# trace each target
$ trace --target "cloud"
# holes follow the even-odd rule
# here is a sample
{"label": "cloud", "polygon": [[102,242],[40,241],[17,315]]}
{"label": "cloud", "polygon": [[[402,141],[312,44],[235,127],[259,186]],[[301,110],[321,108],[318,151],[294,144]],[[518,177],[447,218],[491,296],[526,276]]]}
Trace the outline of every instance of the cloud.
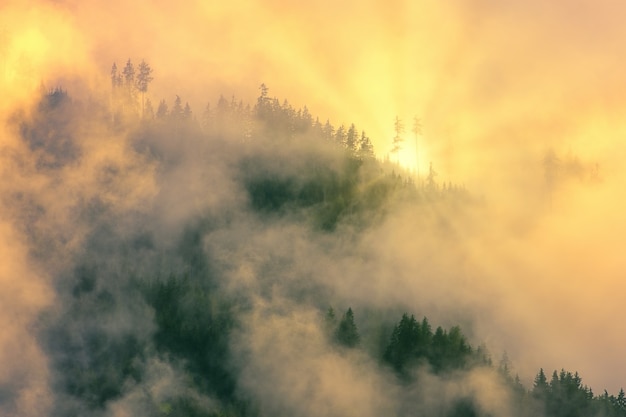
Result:
{"label": "cloud", "polygon": [[[361,308],[402,309],[447,325],[462,321],[476,342],[486,341],[496,351],[507,350],[520,374],[529,382],[539,367],[578,370],[592,388],[616,391],[622,382],[616,368],[626,339],[614,328],[621,315],[624,172],[622,168],[624,95],[622,3],[579,0],[565,4],[478,0],[459,5],[369,1],[343,4],[240,1],[221,4],[198,1],[181,5],[165,2],[83,2],[67,0],[5,3],[0,20],[0,86],[6,97],[0,102],[2,222],[0,244],[3,261],[0,278],[5,289],[0,318],[7,330],[0,340],[0,363],[9,370],[0,382],[1,407],[19,415],[44,415],[51,402],[49,353],[39,344],[33,327],[42,311],[62,309],[57,298],[69,299],[80,262],[101,266],[97,287],[119,297],[124,267],[156,276],[157,262],[165,269],[185,270],[181,254],[172,255],[184,232],[202,214],[219,220],[199,233],[200,250],[225,279],[220,288],[254,303],[249,316],[251,335],[239,335],[243,390],[261,398],[264,412],[293,412],[301,403],[311,404],[304,414],[344,412],[357,402],[363,414],[388,411],[399,387],[383,388],[390,378],[367,358],[330,351],[316,324],[315,311],[333,302]],[[408,125],[415,114],[423,121],[417,156],[422,176],[431,160],[440,180],[463,184],[483,202],[457,210],[446,205],[396,208],[381,222],[360,234],[346,227],[338,235],[315,234],[293,219],[257,218],[250,212],[240,162],[252,155],[280,174],[299,178],[301,155],[320,151],[320,159],[339,171],[338,159],[317,149],[268,149],[262,144],[205,143],[201,135],[190,132],[185,143],[177,131],[144,131],[145,138],[130,137],[89,121],[94,102],[109,102],[108,72],[114,60],[120,67],[129,57],[135,62],[145,58],[156,71],[149,93],[153,103],[179,95],[192,104],[195,116],[221,93],[254,102],[260,82],[268,83],[271,92],[338,124],[354,122],[373,136],[380,158],[388,154],[396,114]],[[59,134],[69,147],[23,139],[24,129],[43,120],[34,106],[44,90],[61,85],[78,104],[57,116],[73,121]],[[560,173],[556,184],[547,185],[544,158],[551,149],[563,163],[579,160],[583,175]],[[416,161],[412,135],[407,132],[401,162],[412,169]],[[110,410],[119,414],[140,390],[134,386]],[[271,373],[289,402],[258,379]],[[139,146],[143,139],[168,158],[159,160]],[[151,315],[144,311],[134,326],[150,329]],[[465,376],[471,386],[489,383],[484,375]],[[272,357],[274,338],[284,342]],[[309,365],[317,371],[300,378]],[[51,130],[31,131],[39,138]],[[77,114],[87,122],[72,124]],[[476,393],[478,403],[490,402]],[[101,330],[112,337],[114,328]],[[121,309],[121,318],[133,313]]]}

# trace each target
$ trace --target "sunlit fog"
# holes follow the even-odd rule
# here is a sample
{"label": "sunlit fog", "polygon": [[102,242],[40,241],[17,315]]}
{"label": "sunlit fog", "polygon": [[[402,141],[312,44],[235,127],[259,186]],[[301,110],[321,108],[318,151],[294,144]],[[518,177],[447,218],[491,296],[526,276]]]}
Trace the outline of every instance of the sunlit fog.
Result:
{"label": "sunlit fog", "polygon": [[169,2],[151,1],[5,0],[0,6],[0,325],[0,416],[214,416],[520,416],[626,416],[626,333],[622,328],[626,265],[626,174],[621,159],[626,153],[626,54],[625,3],[611,0],[425,2],[394,0],[288,2],[254,0]]}

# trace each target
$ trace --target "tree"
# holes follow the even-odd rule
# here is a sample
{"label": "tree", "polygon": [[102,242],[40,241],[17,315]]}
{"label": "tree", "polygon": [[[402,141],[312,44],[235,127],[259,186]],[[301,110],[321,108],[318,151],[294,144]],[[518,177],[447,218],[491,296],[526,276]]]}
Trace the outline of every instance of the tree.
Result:
{"label": "tree", "polygon": [[269,90],[265,83],[262,83],[259,88],[260,90],[260,95],[257,99],[256,110],[256,114],[260,119],[265,120],[271,112],[271,100],[268,95]]}
{"label": "tree", "polygon": [[616,406],[623,410],[626,410],[626,396],[623,388],[621,388],[616,399]]}
{"label": "tree", "polygon": [[188,102],[187,101],[183,110],[182,116],[184,120],[190,120],[192,116],[192,111],[190,106]]}
{"label": "tree", "polygon": [[399,161],[399,153],[401,149],[402,143],[404,140],[402,136],[404,132],[404,125],[401,120],[397,115],[394,122],[394,127],[395,135],[392,142],[392,148],[391,153],[396,155]]}
{"label": "tree", "polygon": [[336,330],[337,322],[336,316],[333,308],[329,307],[325,315],[324,320],[324,324],[325,330],[328,335],[332,335],[335,330]]}
{"label": "tree", "polygon": [[354,321],[354,317],[352,309],[348,307],[348,309],[342,318],[336,331],[335,337],[338,342],[344,346],[349,347],[354,347],[358,345],[360,341],[360,337],[356,325]]}
{"label": "tree", "polygon": [[422,128],[421,121],[416,115],[413,120],[413,126],[412,131],[414,135],[415,141],[416,163],[416,168],[417,174],[418,180],[420,176],[419,157],[419,153],[418,140],[419,134],[420,136],[422,132]]}
{"label": "tree", "polygon": [[145,106],[145,112],[144,117],[149,120],[154,119],[155,115],[152,103],[150,99],[146,99]]}
{"label": "tree", "polygon": [[124,84],[126,86],[129,97],[133,96],[132,95],[132,91],[134,87],[135,73],[134,66],[129,58],[122,72],[123,76]]}
{"label": "tree", "polygon": [[534,380],[533,387],[533,393],[537,392],[542,393],[546,392],[548,390],[548,386],[547,379],[544,372],[543,367],[542,369],[541,367],[539,372],[536,376]]}
{"label": "tree", "polygon": [[340,145],[344,145],[346,142],[346,130],[344,125],[342,125],[336,130],[334,139],[336,143]]}
{"label": "tree", "polygon": [[151,75],[153,70],[143,59],[138,68],[139,72],[136,79],[136,88],[141,95],[142,103],[142,117],[144,116],[145,106],[145,95],[148,89],[149,83],[154,79]]}
{"label": "tree", "polygon": [[402,372],[405,366],[410,360],[415,358],[417,353],[416,349],[419,335],[419,330],[417,322],[413,314],[409,318],[408,314],[404,313],[399,323],[395,326],[391,336],[389,345],[386,349],[383,358],[399,372]]}
{"label": "tree", "polygon": [[157,109],[156,116],[157,119],[161,119],[161,120],[165,119],[168,115],[168,107],[165,101],[166,100],[161,100]]}
{"label": "tree", "polygon": [[111,69],[111,82],[112,90],[114,91],[116,88],[118,84],[118,76],[119,78],[117,66],[115,62],[114,62]]}
{"label": "tree", "polygon": [[358,138],[358,134],[355,126],[353,122],[348,130],[345,140],[345,145],[348,150],[353,151],[356,149]]}
{"label": "tree", "polygon": [[322,128],[323,138],[329,141],[333,140],[334,134],[334,128],[330,122],[328,118],[327,120],[323,127]]}
{"label": "tree", "polygon": [[361,136],[358,147],[358,156],[362,159],[374,159],[374,151],[373,146],[368,136],[366,136],[365,131],[362,131]]}
{"label": "tree", "polygon": [[180,96],[176,95],[175,101],[171,111],[170,112],[170,118],[178,120],[183,118],[184,111],[182,106],[182,102]]}
{"label": "tree", "polygon": [[429,167],[429,173],[428,175],[426,184],[428,191],[432,192],[436,191],[437,187],[437,182],[436,184],[435,178],[438,174],[437,173],[433,168],[433,166],[432,162],[430,162]]}

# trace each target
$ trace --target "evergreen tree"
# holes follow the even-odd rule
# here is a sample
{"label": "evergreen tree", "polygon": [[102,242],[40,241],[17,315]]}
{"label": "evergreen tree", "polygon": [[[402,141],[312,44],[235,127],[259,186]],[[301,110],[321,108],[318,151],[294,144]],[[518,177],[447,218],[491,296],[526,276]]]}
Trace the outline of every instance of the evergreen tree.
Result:
{"label": "evergreen tree", "polygon": [[426,181],[426,186],[428,191],[433,192],[437,191],[437,184],[435,180],[436,176],[438,175],[436,171],[434,170],[432,162],[430,162],[429,167],[429,172]]}
{"label": "evergreen tree", "polygon": [[394,327],[389,344],[384,353],[384,359],[396,369],[396,371],[402,372],[406,364],[417,357],[417,344],[419,336],[419,330],[417,322],[413,315],[409,316],[405,313],[398,324]]}
{"label": "evergreen tree", "polygon": [[132,98],[132,92],[134,87],[135,77],[135,70],[133,64],[129,58],[123,70],[123,76],[124,84],[127,90],[127,94]]}
{"label": "evergreen tree", "polygon": [[148,89],[149,83],[154,79],[151,75],[153,70],[143,59],[138,68],[139,72],[137,76],[136,83],[136,88],[141,95],[142,105],[142,117],[146,116],[145,115],[145,95]]}
{"label": "evergreen tree", "polygon": [[166,100],[161,100],[157,109],[156,116],[157,119],[164,120],[168,115],[168,107],[165,101]]}
{"label": "evergreen tree", "polygon": [[150,99],[146,99],[145,103],[144,118],[148,120],[150,120],[154,119],[155,115],[152,103]]}
{"label": "evergreen tree", "polygon": [[375,158],[373,146],[368,136],[366,136],[365,131],[362,131],[358,146],[358,152],[357,154],[359,158],[364,159],[371,159]]}
{"label": "evergreen tree", "polygon": [[170,112],[170,118],[171,118],[175,120],[179,120],[183,118],[184,111],[182,106],[182,102],[180,96],[176,95],[175,101],[173,106]]}
{"label": "evergreen tree", "polygon": [[192,111],[190,106],[188,102],[186,102],[185,106],[182,113],[182,118],[185,120],[191,120],[192,115]]}
{"label": "evergreen tree", "polygon": [[325,315],[324,320],[324,326],[325,330],[328,335],[332,335],[336,330],[337,326],[337,321],[335,313],[333,308],[329,307]]}
{"label": "evergreen tree", "polygon": [[420,177],[419,154],[418,138],[421,134],[422,132],[422,128],[421,121],[416,115],[413,120],[413,126],[412,131],[414,135],[415,143],[415,148],[416,156],[415,154],[416,162],[416,169],[418,180]]}
{"label": "evergreen tree", "polygon": [[346,135],[345,142],[345,146],[349,151],[353,151],[356,149],[358,138],[358,134],[355,126],[354,123],[352,123]]}
{"label": "evergreen tree", "polygon": [[335,337],[338,342],[344,346],[349,347],[354,347],[358,345],[360,341],[360,338],[357,327],[354,321],[354,317],[352,309],[348,307],[348,309],[342,318],[336,331]]}
{"label": "evergreen tree", "polygon": [[325,138],[328,142],[329,141],[333,140],[334,136],[334,128],[328,119],[327,120],[322,129],[324,140]]}
{"label": "evergreen tree", "polygon": [[404,125],[397,115],[394,122],[394,127],[395,135],[392,142],[392,148],[391,153],[396,155],[399,160],[399,153],[401,149],[404,139],[402,136],[404,132]]}
{"label": "evergreen tree", "polygon": [[118,71],[116,63],[114,62],[111,69],[111,83],[112,91],[116,91],[115,90],[118,84]]}
{"label": "evergreen tree", "polygon": [[339,144],[340,145],[345,146],[346,140],[346,130],[344,125],[342,125],[336,130],[334,138],[335,143]]}

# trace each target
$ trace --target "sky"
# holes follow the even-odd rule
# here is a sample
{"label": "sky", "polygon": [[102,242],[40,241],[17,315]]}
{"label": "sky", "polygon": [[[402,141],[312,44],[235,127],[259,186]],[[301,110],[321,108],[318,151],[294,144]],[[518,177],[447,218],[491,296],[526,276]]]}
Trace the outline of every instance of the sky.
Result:
{"label": "sky", "polygon": [[[624,383],[626,335],[622,330],[624,281],[625,175],[623,166],[626,101],[624,3],[616,0],[574,0],[566,2],[473,0],[462,2],[375,1],[303,2],[246,0],[169,2],[165,1],[8,1],[0,7],[0,81],[3,148],[18,152],[21,146],[5,124],[14,110],[31,102],[40,88],[61,86],[79,98],[108,87],[111,64],[144,59],[153,67],[155,79],[148,92],[154,102],[180,95],[198,115],[209,100],[214,104],[221,93],[254,102],[262,82],[269,86],[270,93],[337,125],[354,123],[370,135],[379,158],[387,157],[424,176],[431,162],[440,180],[462,184],[483,197],[488,208],[470,229],[458,228],[457,261],[464,273],[430,289],[430,294],[448,294],[471,307],[482,320],[475,324],[475,334],[497,349],[506,349],[521,375],[529,380],[539,367],[577,369],[590,386],[616,391]],[[25,240],[8,214],[0,218],[1,282],[10,288],[0,309],[12,335],[29,340],[21,353],[5,334],[0,355],[27,357],[45,371],[46,358],[26,329],[38,313],[55,302],[47,272],[29,265]],[[404,212],[383,231],[376,231],[368,250],[378,249],[384,265],[401,264],[407,268],[396,278],[413,289],[400,295],[389,290],[380,302],[418,295],[419,286],[411,287],[410,276],[424,266],[413,238],[423,223]],[[141,163],[126,155],[121,141],[83,166],[108,158],[119,160],[132,173],[122,194],[111,192],[110,198],[129,205],[155,194],[154,184],[132,169]],[[552,149],[561,161],[579,161],[582,171],[548,188],[544,171],[545,155]],[[3,189],[46,190],[46,179],[33,175],[2,185]],[[390,155],[394,117],[399,116],[406,124],[405,142],[399,155]],[[71,187],[88,187],[89,181],[77,172],[68,177],[67,196],[73,196]],[[453,275],[460,270],[441,259],[431,274]],[[410,129],[415,116],[421,120],[422,130],[416,141]],[[5,179],[21,167],[5,165],[0,168]],[[47,194],[48,203],[63,214],[64,207]],[[5,378],[30,378],[15,368]],[[15,275],[24,276],[23,284],[12,283]],[[30,396],[46,388],[35,384]]]}

